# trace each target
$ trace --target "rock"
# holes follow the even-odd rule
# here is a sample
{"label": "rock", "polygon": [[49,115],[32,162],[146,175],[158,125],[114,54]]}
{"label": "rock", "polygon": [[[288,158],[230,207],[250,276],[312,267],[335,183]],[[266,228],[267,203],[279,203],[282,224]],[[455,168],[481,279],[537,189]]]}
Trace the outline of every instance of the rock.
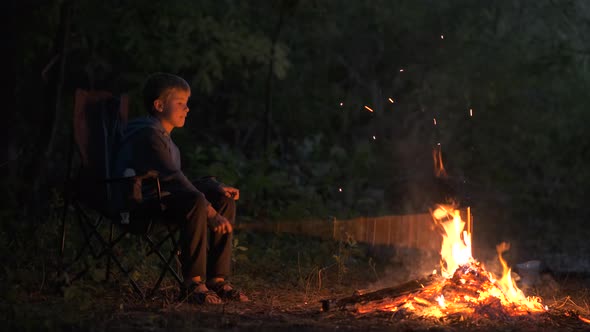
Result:
{"label": "rock", "polygon": [[515,272],[519,275],[520,279],[518,285],[525,293],[532,288],[536,288],[551,292],[557,292],[559,289],[559,285],[556,280],[555,280],[551,271],[541,260],[532,260],[526,262],[520,263],[515,266]]}

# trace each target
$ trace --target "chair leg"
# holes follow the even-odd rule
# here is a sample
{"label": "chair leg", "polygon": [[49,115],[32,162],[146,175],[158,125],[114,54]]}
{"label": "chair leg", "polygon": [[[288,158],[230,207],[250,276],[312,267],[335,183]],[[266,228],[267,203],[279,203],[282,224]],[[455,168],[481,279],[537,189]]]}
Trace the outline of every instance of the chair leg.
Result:
{"label": "chair leg", "polygon": [[149,297],[153,296],[158,289],[166,274],[169,270],[171,268],[170,265],[174,259],[175,253],[173,249],[168,259],[165,263],[167,266],[163,268],[158,279],[156,283],[150,291],[148,297]]}
{"label": "chair leg", "polygon": [[[86,274],[89,270],[89,266],[85,263],[81,269],[74,271],[74,267],[87,252],[96,259],[101,258],[105,250],[104,246],[97,250],[92,243],[93,238],[100,236],[97,230],[100,226],[102,222],[102,218],[98,218],[96,222],[92,222],[90,217],[85,213],[80,205],[67,194],[64,204],[64,209],[62,212],[62,234],[60,267],[59,273],[64,275],[67,284],[71,284]],[[77,250],[73,258],[65,258],[65,251],[66,221],[67,211],[71,206],[75,212],[74,219],[76,220],[80,232],[85,241],[83,245]]]}
{"label": "chair leg", "polygon": [[64,204],[61,217],[62,224],[61,227],[62,233],[60,247],[60,268],[63,269],[63,265],[66,236],[66,221],[67,213],[70,203],[71,192],[72,186],[70,178],[71,173],[73,156],[74,148],[74,140],[73,135],[70,135],[70,140],[68,152],[66,178],[64,182]]}
{"label": "chair leg", "polygon": [[[156,253],[156,254],[164,265],[159,277],[157,281],[149,293],[149,297],[153,296],[153,295],[158,289],[166,274],[169,272],[172,277],[176,280],[179,286],[183,284],[183,280],[180,276],[178,272],[178,262],[179,264],[178,255],[178,246],[177,242],[175,238],[175,234],[176,230],[168,228],[169,234],[165,236],[165,240],[170,239],[172,246],[169,257],[166,259],[162,253],[161,254],[160,248],[164,242],[159,240],[157,243],[151,238],[149,234],[145,234],[144,237],[151,247],[149,253]],[[172,264],[175,260],[177,269],[174,269]]]}
{"label": "chair leg", "polygon": [[130,271],[126,269],[116,256],[115,256],[111,251],[109,256],[110,256],[114,262],[119,268],[127,277],[134,290],[141,298],[143,300],[145,299],[145,295],[143,291],[140,288],[136,281],[131,277],[130,272]]}
{"label": "chair leg", "polygon": [[60,250],[60,254],[61,264],[63,264],[64,254],[65,249],[66,231],[66,223],[67,211],[69,207],[69,193],[65,193],[64,196],[64,204],[61,217],[61,223],[62,221],[61,229],[62,233],[61,235]]}
{"label": "chair leg", "polygon": [[[107,255],[106,269],[105,274],[105,281],[107,281],[108,282],[110,277],[111,257],[113,255]],[[108,243],[110,247],[111,246],[113,245],[114,223],[112,221],[110,224],[109,239]]]}
{"label": "chair leg", "polygon": [[[171,258],[167,259],[164,257],[162,253],[158,250],[154,250],[154,251],[161,261],[165,263],[167,267],[165,271],[170,271],[171,273],[174,277],[179,283],[182,283],[182,280],[178,274],[172,268],[169,263],[176,253],[176,249],[173,249],[171,253]],[[149,242],[151,246],[155,246],[155,244],[153,240],[147,235],[145,237],[148,242]]]}
{"label": "chair leg", "polygon": [[[104,237],[99,230],[103,220],[102,215],[93,223],[89,222],[92,218],[73,200],[72,205],[77,213],[77,221],[85,241],[84,245],[75,257],[74,262],[78,261],[87,249],[95,260],[99,260],[106,256],[107,263],[105,275],[105,280],[109,281],[111,266],[113,262],[125,276],[126,276],[134,291],[143,300],[145,300],[145,294],[141,289],[137,283],[131,276],[129,271],[116,256],[113,249],[125,236],[128,232],[123,232],[115,237],[115,225],[111,221],[110,228],[110,232],[108,240]],[[88,266],[75,276],[70,282],[80,278],[88,271]],[[98,241],[101,248],[97,250],[92,243],[93,238]],[[71,262],[66,268],[74,264]]]}
{"label": "chair leg", "polygon": [[[145,294],[140,288],[136,281],[132,278],[128,269],[123,266],[123,265],[114,253],[113,248],[123,237],[126,233],[123,233],[113,240],[114,228],[114,224],[112,222],[111,225],[110,239],[108,243],[100,234],[96,234],[97,239],[100,241],[104,249],[99,253],[99,259],[103,255],[107,255],[107,278],[110,274],[110,263],[112,260],[122,273],[126,276],[135,292],[140,296],[143,301],[145,298]],[[97,231],[94,232],[98,233]]]}
{"label": "chair leg", "polygon": [[98,217],[96,223],[91,223],[90,220],[93,219],[89,217],[79,205],[76,205],[77,217],[79,226],[82,231],[84,237],[88,248],[90,252],[95,259],[99,259],[101,255],[100,253],[104,250],[104,246],[97,252],[92,244],[92,238],[100,239],[101,245],[105,242],[98,230],[102,223],[103,219],[102,215]]}
{"label": "chair leg", "polygon": [[[180,228],[172,228],[168,225],[168,230],[173,235],[169,238],[172,244],[175,255],[176,269],[176,274],[181,276],[182,272],[182,265],[180,261],[180,258],[181,252],[179,240],[180,236]],[[183,278],[177,278],[177,282],[181,285],[184,283],[184,275]],[[178,235],[178,240],[177,238]]]}
{"label": "chair leg", "polygon": [[171,236],[173,236],[173,234],[168,234],[163,238],[152,246],[151,246],[150,250],[146,253],[146,256],[150,256],[151,254],[155,252],[155,250],[163,245],[166,241],[166,240],[170,239]]}
{"label": "chair leg", "polygon": [[[81,233],[85,240],[84,244],[78,251],[74,258],[66,263],[63,254],[62,257],[61,268],[64,273],[82,258],[86,250],[96,259],[99,258],[99,253],[96,252],[94,247],[91,242],[93,237],[97,235],[96,230],[100,225],[101,219],[98,220],[96,224],[90,225],[89,217],[82,211],[81,207],[74,202],[72,205],[76,213],[76,219]],[[63,228],[62,233],[62,239],[65,239],[65,224],[61,224]],[[88,268],[86,268],[76,275],[80,278]],[[76,279],[72,279],[71,283]],[[71,204],[69,203],[65,205]]]}

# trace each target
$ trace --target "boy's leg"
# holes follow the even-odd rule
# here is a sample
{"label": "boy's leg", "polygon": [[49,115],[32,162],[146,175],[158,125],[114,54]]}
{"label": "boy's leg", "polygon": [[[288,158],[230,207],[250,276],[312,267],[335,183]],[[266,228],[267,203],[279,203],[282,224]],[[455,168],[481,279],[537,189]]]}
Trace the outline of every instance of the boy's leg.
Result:
{"label": "boy's leg", "polygon": [[[207,279],[220,278],[224,279],[229,276],[230,272],[233,233],[221,234],[211,231],[209,237],[209,251],[207,261]],[[236,205],[234,200],[225,196],[225,195],[220,187],[220,183],[210,178],[206,178],[192,182],[196,188],[203,193],[216,211],[227,219],[235,227]]]}
{"label": "boy's leg", "polygon": [[200,277],[204,280],[206,276],[207,246],[207,202],[203,194],[183,193],[166,196],[162,199],[163,203],[166,207],[165,215],[173,219],[180,225],[180,238],[182,271],[185,285],[189,285],[194,277]]}
{"label": "boy's leg", "polygon": [[[225,280],[229,276],[230,272],[233,233],[221,234],[210,231],[209,244],[209,252],[207,260],[207,287],[215,292],[223,299],[234,300],[242,302],[249,301],[248,297]],[[222,190],[213,183],[209,182],[209,186],[200,184],[196,181],[195,186],[204,193],[207,199],[212,205],[215,210],[222,215],[235,227],[236,207],[236,202],[231,198],[226,197]]]}
{"label": "boy's leg", "polygon": [[[207,260],[207,279],[209,280],[213,278],[227,278],[230,274],[230,270],[232,250],[232,246],[233,232],[222,234],[211,231],[209,237],[209,252]],[[223,195],[213,195],[213,197],[207,196],[216,211],[227,219],[235,228],[236,204],[234,200]]]}

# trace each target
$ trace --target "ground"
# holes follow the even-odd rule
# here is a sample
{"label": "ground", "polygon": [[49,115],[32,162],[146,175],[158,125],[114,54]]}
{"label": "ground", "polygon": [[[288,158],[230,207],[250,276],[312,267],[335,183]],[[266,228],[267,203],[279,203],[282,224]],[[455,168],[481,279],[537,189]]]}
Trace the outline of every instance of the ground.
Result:
{"label": "ground", "polygon": [[258,331],[262,330],[299,331],[305,330],[384,331],[571,331],[590,330],[590,325],[581,321],[577,316],[589,314],[590,280],[583,276],[554,276],[559,288],[530,290],[544,296],[544,302],[550,307],[549,313],[531,319],[497,320],[482,320],[476,321],[454,317],[444,320],[437,320],[383,313],[359,316],[351,312],[334,310],[322,313],[320,300],[348,296],[358,289],[373,288],[387,284],[384,279],[398,279],[406,273],[401,266],[390,268],[391,260],[381,260],[371,255],[367,248],[353,242],[343,243],[332,243],[316,239],[274,234],[243,234],[237,237],[242,241],[236,255],[233,283],[240,286],[252,300],[246,303],[227,303],[223,305],[198,305],[175,301],[177,293],[173,280],[166,280],[163,288],[151,298],[142,300],[136,297],[125,280],[115,278],[106,283],[98,278],[87,277],[57,291],[49,280],[36,287],[17,285],[1,300],[3,325],[10,330],[119,331],[134,331],[235,330]]}

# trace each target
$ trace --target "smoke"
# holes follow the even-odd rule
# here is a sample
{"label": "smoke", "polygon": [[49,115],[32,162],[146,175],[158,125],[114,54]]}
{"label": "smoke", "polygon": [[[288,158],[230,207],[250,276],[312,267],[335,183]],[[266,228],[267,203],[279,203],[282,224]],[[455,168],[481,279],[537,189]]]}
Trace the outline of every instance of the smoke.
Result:
{"label": "smoke", "polygon": [[440,271],[440,256],[438,252],[426,251],[413,248],[393,248],[394,251],[387,261],[386,265],[380,275],[378,280],[367,287],[370,289],[378,289],[395,286],[411,280],[421,278],[427,275],[432,274],[434,270]]}

